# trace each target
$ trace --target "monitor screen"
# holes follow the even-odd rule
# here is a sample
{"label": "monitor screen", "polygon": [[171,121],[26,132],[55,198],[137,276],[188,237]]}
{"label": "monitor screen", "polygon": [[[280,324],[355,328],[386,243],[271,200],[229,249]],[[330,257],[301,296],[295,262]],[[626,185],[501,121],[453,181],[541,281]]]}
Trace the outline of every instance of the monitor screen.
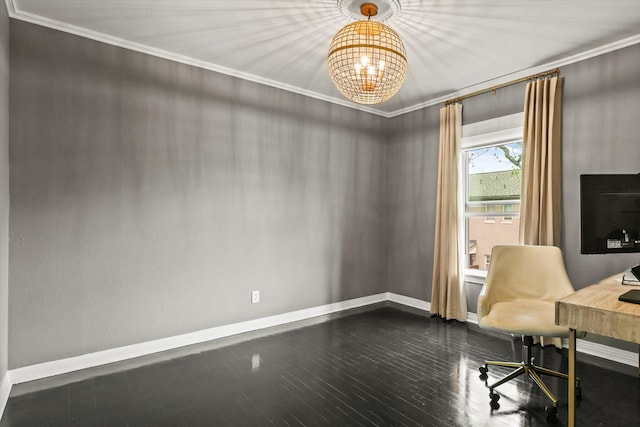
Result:
{"label": "monitor screen", "polygon": [[581,254],[594,254],[617,253],[640,252],[640,174],[603,174],[599,175],[580,175],[581,206]]}

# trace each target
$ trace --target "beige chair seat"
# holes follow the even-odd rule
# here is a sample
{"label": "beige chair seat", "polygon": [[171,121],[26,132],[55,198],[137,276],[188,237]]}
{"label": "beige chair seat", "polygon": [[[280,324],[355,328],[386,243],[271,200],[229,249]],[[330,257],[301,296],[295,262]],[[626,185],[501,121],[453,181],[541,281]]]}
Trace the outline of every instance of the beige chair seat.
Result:
{"label": "beige chair seat", "polygon": [[555,325],[555,303],[547,301],[523,300],[515,300],[507,302],[498,302],[493,304],[489,313],[482,318],[482,328],[497,331],[523,335],[562,337],[567,337],[569,332],[567,326],[559,326]]}

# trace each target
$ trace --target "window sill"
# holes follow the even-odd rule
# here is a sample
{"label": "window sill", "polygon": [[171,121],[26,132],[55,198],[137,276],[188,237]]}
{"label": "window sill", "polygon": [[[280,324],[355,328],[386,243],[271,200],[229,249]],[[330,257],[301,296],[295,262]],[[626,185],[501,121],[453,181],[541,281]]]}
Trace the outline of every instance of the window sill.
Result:
{"label": "window sill", "polygon": [[487,272],[483,270],[471,269],[466,269],[463,271],[464,277],[464,281],[466,282],[478,284],[483,285],[487,276]]}

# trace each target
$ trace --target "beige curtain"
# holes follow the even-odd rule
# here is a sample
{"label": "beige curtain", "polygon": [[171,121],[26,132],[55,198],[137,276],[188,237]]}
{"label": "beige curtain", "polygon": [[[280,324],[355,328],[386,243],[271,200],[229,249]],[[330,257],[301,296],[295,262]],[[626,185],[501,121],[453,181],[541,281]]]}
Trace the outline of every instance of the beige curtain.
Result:
{"label": "beige curtain", "polygon": [[561,80],[558,76],[549,79],[535,80],[527,84],[525,104],[524,142],[520,226],[520,241],[524,244],[547,245],[561,246],[561,96]]}
{"label": "beige curtain", "polygon": [[[525,118],[523,139],[524,145],[520,226],[520,241],[525,244],[561,246],[561,181],[562,177],[561,164],[561,80],[558,76],[549,79],[535,80],[527,84],[524,111]],[[543,337],[534,337],[534,342],[540,342],[541,346],[550,345],[562,347],[561,338]]]}
{"label": "beige curtain", "polygon": [[453,104],[443,107],[440,111],[440,131],[439,164],[437,188],[436,220],[433,277],[431,301],[431,312],[447,319],[454,319],[465,322],[467,315],[466,296],[462,289],[463,283],[460,264],[459,220],[460,216],[458,184],[459,176],[459,158],[462,133],[462,104]]}

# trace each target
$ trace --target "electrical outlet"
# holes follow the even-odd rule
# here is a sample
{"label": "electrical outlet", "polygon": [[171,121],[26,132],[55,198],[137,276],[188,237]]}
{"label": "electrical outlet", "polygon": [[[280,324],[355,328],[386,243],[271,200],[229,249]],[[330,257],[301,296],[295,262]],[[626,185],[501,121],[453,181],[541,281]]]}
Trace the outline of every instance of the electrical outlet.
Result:
{"label": "electrical outlet", "polygon": [[252,304],[261,302],[260,301],[260,294],[258,290],[254,290],[256,291],[252,291],[251,296],[251,302]]}
{"label": "electrical outlet", "polygon": [[258,354],[254,354],[252,357],[251,361],[252,367],[252,372],[256,372],[260,369],[261,359],[260,355]]}

